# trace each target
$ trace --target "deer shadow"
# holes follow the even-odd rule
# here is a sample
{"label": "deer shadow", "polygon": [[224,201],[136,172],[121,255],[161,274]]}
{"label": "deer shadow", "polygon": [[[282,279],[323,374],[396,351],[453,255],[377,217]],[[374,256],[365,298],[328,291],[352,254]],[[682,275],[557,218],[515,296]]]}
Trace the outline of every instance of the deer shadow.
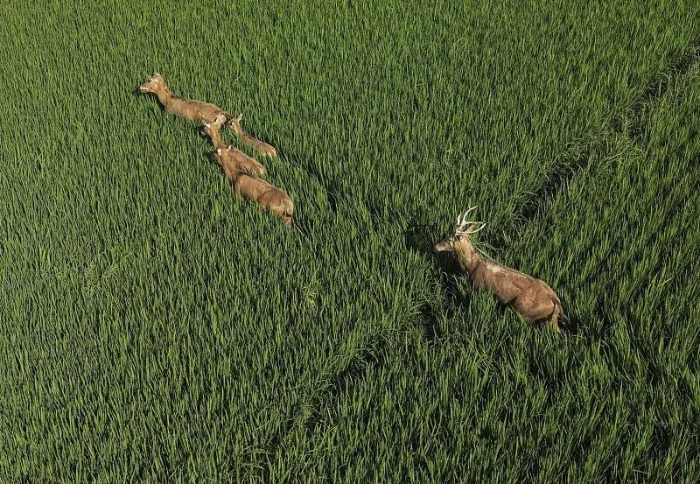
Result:
{"label": "deer shadow", "polygon": [[405,246],[427,257],[433,268],[433,277],[438,280],[444,296],[442,308],[437,306],[436,302],[426,302],[420,306],[419,311],[423,326],[423,334],[426,341],[432,343],[441,338],[441,333],[439,321],[439,313],[443,308],[447,317],[452,317],[457,313],[467,309],[469,301],[459,286],[459,278],[463,276],[455,259],[447,254],[434,251],[434,246],[439,240],[435,235],[440,233],[438,224],[429,223],[427,224],[414,224],[408,227],[404,233]]}

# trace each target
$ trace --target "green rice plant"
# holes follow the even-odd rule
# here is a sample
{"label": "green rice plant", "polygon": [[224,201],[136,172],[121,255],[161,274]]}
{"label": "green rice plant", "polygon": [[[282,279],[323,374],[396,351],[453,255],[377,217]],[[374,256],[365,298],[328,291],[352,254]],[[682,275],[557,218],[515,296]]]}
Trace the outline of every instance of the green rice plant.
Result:
{"label": "green rice plant", "polygon": [[[439,261],[424,252],[471,200],[497,229],[512,231],[519,208],[560,165],[566,165],[614,120],[626,116],[638,97],[696,38],[698,5],[664,1],[635,7],[619,0],[603,6],[561,1],[548,5],[475,1],[457,5],[425,3],[279,2],[261,9],[260,2],[180,4],[158,0],[147,4],[115,1],[23,3],[11,0],[0,5],[0,40],[7,54],[0,66],[3,120],[0,124],[0,318],[0,455],[0,481],[81,481],[249,480],[300,476],[292,470],[315,466],[308,455],[295,467],[289,457],[305,450],[307,414],[313,416],[344,387],[374,385],[372,361],[389,358],[425,306],[435,302],[438,335],[458,346],[463,330],[495,326],[474,335],[478,366],[473,380],[495,399],[483,401],[489,419],[520,392],[535,391],[532,408],[542,409],[543,388],[493,387],[488,379],[500,371],[486,344],[531,338],[494,309],[486,296],[470,310],[469,325],[453,322],[452,313],[466,310],[441,293]],[[234,113],[244,112],[246,131],[278,148],[280,158],[264,161],[270,181],[293,196],[298,223],[295,232],[236,199],[194,126],[162,112],[154,99],[131,93],[153,71],[160,71],[178,95],[212,102]],[[652,262],[636,263],[645,246],[640,242],[628,249],[624,295],[658,307],[678,282]],[[432,415],[436,425],[416,438],[407,427],[399,437],[439,449],[450,385],[435,383],[441,399],[424,399],[410,422]],[[406,461],[405,475],[441,474],[463,458],[453,454],[449,460]],[[451,359],[434,345],[421,350],[425,379]],[[556,282],[567,289],[566,266],[542,263],[543,275],[563,274]],[[510,430],[498,423],[496,449],[509,449]],[[373,423],[377,431],[388,432],[397,414]],[[501,353],[515,367],[532,356]],[[559,245],[545,246],[565,262],[571,257]],[[582,266],[587,285],[596,274],[595,263]],[[655,271],[660,275],[654,289],[639,282]],[[388,386],[406,369],[398,363],[392,376],[379,380]],[[517,442],[520,447],[553,434],[544,432]],[[556,376],[565,359],[539,371]],[[680,235],[661,224],[663,241]],[[624,366],[633,383],[642,367]],[[325,440],[324,423],[316,416],[314,427]],[[613,252],[621,241],[613,238],[602,242]],[[683,450],[686,440],[671,439],[672,449]],[[508,251],[506,261],[527,263]],[[510,466],[503,478],[523,473]],[[626,357],[636,347],[616,347]],[[595,307],[590,297],[577,307]],[[548,339],[537,350],[555,347]],[[607,379],[608,365],[596,370]]]}
{"label": "green rice plant", "polygon": [[490,295],[466,291],[467,306],[450,308],[450,299],[438,293],[432,302],[441,337],[431,342],[424,340],[418,320],[391,343],[381,364],[366,363],[360,371],[363,381],[340,380],[338,393],[320,403],[313,432],[301,430],[290,438],[269,471],[275,480],[304,475],[320,480],[445,482],[450,481],[542,482],[641,481],[693,482],[700,468],[700,442],[696,430],[700,421],[700,382],[697,358],[700,312],[700,263],[697,258],[700,230],[696,212],[700,197],[693,188],[700,180],[700,146],[695,129],[700,121],[700,78],[696,67],[672,82],[666,95],[652,103],[637,140],[619,138],[608,143],[611,151],[600,154],[602,161],[570,181],[540,215],[531,221],[503,257],[552,281],[560,290],[569,313],[570,331],[564,339],[551,332],[533,330],[520,324],[515,314],[495,308]]}

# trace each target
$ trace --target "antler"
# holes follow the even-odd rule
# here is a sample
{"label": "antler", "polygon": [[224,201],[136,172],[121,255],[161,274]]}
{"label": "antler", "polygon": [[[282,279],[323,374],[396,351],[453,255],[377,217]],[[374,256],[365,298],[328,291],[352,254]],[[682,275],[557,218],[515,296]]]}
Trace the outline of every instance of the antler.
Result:
{"label": "antler", "polygon": [[[466,212],[457,218],[457,223],[455,229],[455,234],[459,235],[466,234],[472,234],[477,232],[481,230],[486,226],[486,222],[472,221],[468,221],[466,216],[478,207],[474,206],[469,208]],[[481,225],[477,228],[473,228],[473,226],[479,224]]]}
{"label": "antler", "polygon": [[469,208],[466,212],[457,218],[457,227],[460,227],[465,224],[469,223],[466,219],[467,215],[478,207],[474,206]]}

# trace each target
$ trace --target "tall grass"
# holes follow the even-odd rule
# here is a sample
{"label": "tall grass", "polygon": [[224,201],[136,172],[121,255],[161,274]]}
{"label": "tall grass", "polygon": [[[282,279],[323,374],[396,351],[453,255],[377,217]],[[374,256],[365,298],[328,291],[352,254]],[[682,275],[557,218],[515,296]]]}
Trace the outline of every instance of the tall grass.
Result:
{"label": "tall grass", "polygon": [[[1,64],[0,185],[0,312],[0,455],[1,480],[101,481],[271,477],[291,468],[285,456],[303,447],[292,445],[312,408],[323,404],[340,378],[370,349],[395,340],[414,320],[420,305],[435,296],[437,261],[423,252],[469,201],[480,204],[481,214],[497,228],[510,229],[515,208],[544,182],[547,172],[630,108],[636,96],[697,36],[697,6],[650,2],[642,8],[615,1],[605,8],[576,1],[542,7],[514,2],[496,7],[487,2],[405,5],[390,1],[373,6],[351,2],[286,2],[262,8],[259,2],[214,2],[192,6],[170,2],[104,2],[3,3],[0,41],[9,53]],[[271,182],[287,190],[295,201],[299,231],[288,231],[274,219],[235,198],[229,185],[206,156],[210,146],[196,135],[196,128],[161,112],[153,98],[132,96],[132,90],[155,70],[162,73],[176,94],[206,100],[246,116],[246,129],[279,148],[281,158],[266,162]],[[499,318],[486,298],[475,316],[486,327]],[[568,289],[566,266],[545,266]]]}
{"label": "tall grass", "polygon": [[570,182],[505,252],[504,259],[554,282],[566,305],[571,329],[563,339],[548,330],[536,331],[519,324],[513,312],[496,309],[492,295],[461,289],[466,304],[438,292],[433,303],[439,338],[426,342],[418,320],[390,343],[380,360],[367,360],[357,372],[358,380],[340,379],[335,394],[323,401],[312,418],[290,436],[270,471],[274,480],[310,475],[319,480],[357,482],[394,480],[404,482],[490,481],[503,482],[694,482],[700,470],[700,372],[696,355],[700,344],[700,263],[698,256],[700,225],[697,215],[700,197],[694,188],[700,181],[698,126],[700,122],[700,71],[696,65],[689,73],[672,82],[668,94],[653,103],[638,140],[612,135],[596,163]]}

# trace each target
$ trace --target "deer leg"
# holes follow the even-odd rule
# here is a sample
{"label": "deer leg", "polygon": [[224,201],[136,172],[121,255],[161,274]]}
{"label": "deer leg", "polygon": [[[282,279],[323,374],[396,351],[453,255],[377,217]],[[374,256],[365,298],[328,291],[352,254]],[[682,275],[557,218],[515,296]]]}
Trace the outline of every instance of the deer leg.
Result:
{"label": "deer leg", "polygon": [[523,314],[516,310],[516,312],[518,316],[522,323],[528,326],[529,326],[533,323],[527,319]]}
{"label": "deer leg", "polygon": [[546,319],[553,314],[555,307],[554,303],[548,298],[545,300],[539,298],[537,294],[530,291],[526,291],[518,296],[515,300],[513,306],[521,314],[522,314],[526,322],[531,325],[537,321]]}
{"label": "deer leg", "polygon": [[559,307],[560,306],[555,305],[554,310],[550,316],[547,322],[547,324],[558,332],[560,332],[560,329],[558,323],[559,316],[561,311]]}

